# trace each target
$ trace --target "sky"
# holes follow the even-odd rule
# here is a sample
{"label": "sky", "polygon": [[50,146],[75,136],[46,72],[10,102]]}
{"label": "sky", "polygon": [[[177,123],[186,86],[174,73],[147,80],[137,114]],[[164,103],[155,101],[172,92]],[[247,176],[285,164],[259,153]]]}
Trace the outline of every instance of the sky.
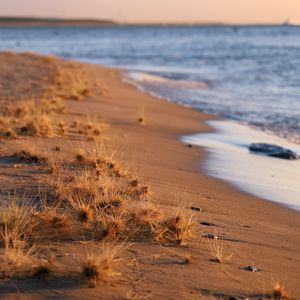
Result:
{"label": "sky", "polygon": [[85,18],[110,19],[123,22],[214,22],[237,23],[280,23],[289,18],[300,19],[300,0],[0,0],[0,16],[25,16],[48,17]]}

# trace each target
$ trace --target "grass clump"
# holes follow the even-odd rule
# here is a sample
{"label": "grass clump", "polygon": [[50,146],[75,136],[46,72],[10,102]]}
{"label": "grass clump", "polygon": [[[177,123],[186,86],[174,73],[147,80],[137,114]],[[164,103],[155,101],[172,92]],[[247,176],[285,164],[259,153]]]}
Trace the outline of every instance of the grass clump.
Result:
{"label": "grass clump", "polygon": [[272,299],[275,300],[286,300],[290,299],[288,294],[284,286],[278,282],[276,282],[273,288],[272,295]]}
{"label": "grass clump", "polygon": [[0,279],[4,279],[18,277],[22,277],[28,275],[32,269],[33,264],[35,261],[34,252],[34,248],[27,248],[20,244],[17,246],[11,247],[7,247],[0,252]]}
{"label": "grass clump", "polygon": [[0,137],[10,139],[15,139],[17,138],[17,134],[13,125],[14,123],[13,119],[9,117],[3,116],[1,116],[0,119]]}
{"label": "grass clump", "polygon": [[158,228],[163,231],[162,232],[162,237],[163,237],[169,241],[173,242],[176,244],[181,246],[186,244],[187,240],[193,235],[193,231],[195,223],[194,224],[193,216],[187,214],[183,212],[177,212],[172,216],[163,221]]}
{"label": "grass clump", "polygon": [[102,231],[102,237],[107,240],[116,240],[116,239],[121,237],[122,233],[125,238],[129,237],[129,235],[127,231],[127,218],[126,214],[123,213],[112,215],[102,212],[102,215],[99,217],[98,215],[98,223],[100,220],[100,227]]}
{"label": "grass clump", "polygon": [[81,122],[77,120],[76,120],[72,123],[72,127],[76,130],[76,133],[87,136],[88,140],[92,141],[96,141],[103,137],[103,133],[104,133],[108,126],[106,123],[95,121],[90,120],[85,122]]}
{"label": "grass clump", "polygon": [[[224,252],[224,243],[222,238],[220,238],[216,239],[210,240],[210,248],[212,256],[213,256],[212,261],[219,263],[223,263],[231,259],[233,255],[234,254],[228,255],[227,256]],[[220,236],[215,234],[214,236]]]}
{"label": "grass clump", "polygon": [[120,260],[120,254],[127,248],[122,244],[118,244],[103,244],[101,248],[96,252],[91,253],[87,255],[86,259],[82,262],[82,273],[85,279],[91,282],[95,287],[100,283],[108,283],[111,279],[120,274],[116,270],[117,265]]}
{"label": "grass clump", "polygon": [[191,252],[186,252],[184,255],[183,263],[186,264],[191,264],[193,262],[194,258],[194,257]]}
{"label": "grass clump", "polygon": [[86,224],[92,221],[93,217],[93,212],[89,206],[85,205],[81,204],[83,205],[79,205],[79,206],[76,210],[76,212],[77,220],[85,224]]}
{"label": "grass clump", "polygon": [[30,152],[29,148],[28,150],[21,150],[13,155],[19,159],[21,163],[30,164],[47,164],[48,162],[48,158],[41,156],[41,155],[34,152]]}
{"label": "grass clump", "polygon": [[58,123],[58,127],[57,125],[58,129],[57,130],[59,135],[61,136],[65,136],[68,132],[68,128],[67,123],[66,125],[64,121],[61,121]]}
{"label": "grass clump", "polygon": [[25,135],[41,137],[51,137],[54,135],[53,122],[50,118],[50,117],[45,114],[40,116],[35,116],[28,118],[27,119],[27,120],[23,126],[17,129],[17,132],[21,135]]}
{"label": "grass clump", "polygon": [[36,224],[32,219],[32,212],[31,208],[20,201],[10,198],[2,199],[0,206],[0,277],[5,278],[10,278],[18,275],[25,274],[27,269],[31,267],[34,260],[35,250],[33,244],[35,240],[35,234]]}
{"label": "grass clump", "polygon": [[32,276],[32,277],[42,279],[44,279],[50,276],[51,272],[51,271],[50,267],[44,264],[37,267]]}
{"label": "grass clump", "polygon": [[24,244],[31,245],[34,237],[33,234],[36,225],[32,220],[32,208],[19,201],[15,199],[9,198],[7,199],[3,199],[0,203],[0,244],[3,248],[7,249],[14,248],[20,248],[19,246]]}

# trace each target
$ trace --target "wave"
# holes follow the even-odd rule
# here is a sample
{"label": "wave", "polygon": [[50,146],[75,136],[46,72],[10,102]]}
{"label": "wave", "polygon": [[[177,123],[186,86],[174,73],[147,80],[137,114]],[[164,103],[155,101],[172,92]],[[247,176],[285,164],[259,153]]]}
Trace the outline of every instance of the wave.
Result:
{"label": "wave", "polygon": [[187,80],[182,80],[172,79],[165,77],[147,73],[134,71],[130,71],[126,73],[127,77],[127,78],[139,83],[149,84],[158,86],[161,85],[167,87],[171,87],[191,89],[203,89],[208,88],[207,84],[203,82],[199,81]]}

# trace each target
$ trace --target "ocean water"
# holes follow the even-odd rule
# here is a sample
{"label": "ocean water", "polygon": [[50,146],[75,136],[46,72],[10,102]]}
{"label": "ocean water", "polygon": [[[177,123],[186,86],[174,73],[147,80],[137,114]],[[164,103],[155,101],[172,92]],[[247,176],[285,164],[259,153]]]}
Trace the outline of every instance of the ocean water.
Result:
{"label": "ocean water", "polygon": [[214,114],[227,118],[246,122],[263,130],[270,130],[277,135],[300,142],[300,27],[285,26],[215,27],[188,26],[184,27],[170,26],[143,27],[126,26],[120,27],[85,28],[0,28],[0,50],[32,51],[44,54],[53,54],[66,58],[101,64],[125,69],[129,77],[134,79],[143,88],[165,98]]}
{"label": "ocean water", "polygon": [[251,154],[247,148],[251,142],[267,142],[289,147],[300,155],[300,27],[286,26],[221,26],[217,27],[185,26],[159,26],[145,27],[123,26],[119,27],[85,28],[0,28],[0,50],[31,51],[43,54],[52,54],[65,58],[111,66],[123,69],[127,79],[144,90],[163,98],[204,111],[224,117],[225,121],[210,122],[209,125],[216,130],[212,133],[182,137],[182,141],[205,147],[208,152],[208,159],[201,164],[209,175],[224,180],[249,193],[265,199],[275,201],[300,211],[300,161],[288,161]]}

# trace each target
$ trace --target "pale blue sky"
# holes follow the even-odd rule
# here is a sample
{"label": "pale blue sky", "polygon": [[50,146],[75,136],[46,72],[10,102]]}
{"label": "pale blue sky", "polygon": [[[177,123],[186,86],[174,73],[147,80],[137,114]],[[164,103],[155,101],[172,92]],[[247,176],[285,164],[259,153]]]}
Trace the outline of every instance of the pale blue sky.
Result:
{"label": "pale blue sky", "polygon": [[300,18],[300,0],[0,0],[0,15],[7,15],[53,17],[64,17],[73,18],[73,17],[114,19],[114,20],[135,22],[176,21],[191,21],[208,22],[212,21],[240,23],[268,23],[281,22],[288,18]]}

